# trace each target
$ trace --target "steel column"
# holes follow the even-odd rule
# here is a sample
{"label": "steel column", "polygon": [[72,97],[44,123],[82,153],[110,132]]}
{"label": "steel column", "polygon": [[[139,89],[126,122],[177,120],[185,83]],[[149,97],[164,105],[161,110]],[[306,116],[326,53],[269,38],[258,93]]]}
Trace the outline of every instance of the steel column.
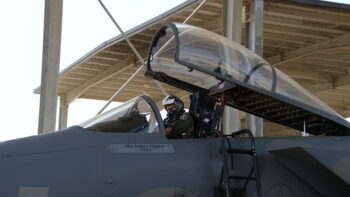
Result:
{"label": "steel column", "polygon": [[[262,0],[252,0],[249,9],[247,9],[248,17],[246,20],[246,46],[260,56],[263,57],[263,11],[264,1]],[[253,135],[257,137],[262,137],[263,135],[263,119],[250,114],[246,114],[246,128],[252,131]]]}
{"label": "steel column", "polygon": [[[241,37],[242,15],[242,0],[223,0],[222,17],[222,35],[238,43],[241,43]],[[229,107],[225,107],[223,122],[224,125],[223,130],[226,135],[230,133],[241,129],[240,123],[240,119],[239,110]]]}
{"label": "steel column", "polygon": [[44,133],[56,130],[55,129],[56,121],[58,86],[57,88],[60,58],[61,36],[62,22],[63,0],[45,0],[45,8],[44,31],[43,51],[42,60],[42,69],[41,86],[40,101],[39,118],[38,133]]}
{"label": "steel column", "polygon": [[60,101],[59,118],[59,130],[61,130],[67,128],[68,116],[68,112],[69,104],[66,104],[66,100],[65,96],[60,96]]}

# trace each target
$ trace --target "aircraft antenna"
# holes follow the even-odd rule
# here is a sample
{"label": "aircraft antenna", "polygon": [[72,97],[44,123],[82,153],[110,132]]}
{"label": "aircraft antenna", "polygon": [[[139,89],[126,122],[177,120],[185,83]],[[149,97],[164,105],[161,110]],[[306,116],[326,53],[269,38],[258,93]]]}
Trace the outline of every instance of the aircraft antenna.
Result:
{"label": "aircraft antenna", "polygon": [[[98,0],[102,7],[108,15],[119,31],[128,44],[139,60],[140,62],[144,62],[132,76],[124,83],[122,87],[118,89],[118,90],[108,101],[96,115],[98,115],[102,113],[106,108],[120,93],[136,76],[143,68],[146,64],[146,63],[140,54],[128,38],[128,37],[124,32],[111,14],[102,1],[103,0]],[[201,3],[185,20],[183,23],[184,24],[190,20],[190,19],[206,1],[207,0],[205,0],[201,2]],[[163,86],[161,85],[159,81],[155,80],[154,80],[157,85],[165,96],[167,93]]]}

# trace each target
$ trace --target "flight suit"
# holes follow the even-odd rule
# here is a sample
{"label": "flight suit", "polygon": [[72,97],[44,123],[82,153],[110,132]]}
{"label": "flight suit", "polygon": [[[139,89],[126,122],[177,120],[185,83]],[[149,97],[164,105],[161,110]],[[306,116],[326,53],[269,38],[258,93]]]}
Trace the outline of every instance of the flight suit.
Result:
{"label": "flight suit", "polygon": [[167,138],[173,138],[171,139],[178,138],[185,138],[192,137],[193,135],[194,126],[194,122],[193,118],[189,114],[184,111],[183,111],[176,114],[168,114],[168,116],[164,121],[165,128],[171,128],[171,132],[165,136],[169,137]]}

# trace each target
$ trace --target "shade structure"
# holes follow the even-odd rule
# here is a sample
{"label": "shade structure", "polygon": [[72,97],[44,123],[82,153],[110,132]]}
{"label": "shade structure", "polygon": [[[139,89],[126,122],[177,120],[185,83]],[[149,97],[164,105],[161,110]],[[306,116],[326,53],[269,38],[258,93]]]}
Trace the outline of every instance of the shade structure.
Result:
{"label": "shade structure", "polygon": [[335,111],[317,98],[292,79],[260,57],[243,46],[212,32],[194,26],[175,23],[166,23],[157,33],[152,43],[148,60],[148,75],[158,80],[191,92],[201,91],[216,98],[223,98],[228,100],[228,105],[281,124],[316,135],[339,135],[348,134],[350,123]]}
{"label": "shade structure", "polygon": [[[307,0],[264,0],[263,35],[263,58],[292,78],[344,117],[350,117],[350,6],[331,2]],[[114,93],[126,82],[141,65],[120,34],[112,39],[106,40],[60,72],[58,88],[62,101],[66,106],[76,99],[86,99],[109,100]],[[203,0],[189,0],[176,7],[156,17],[125,32],[145,59],[154,33],[166,22],[177,22],[182,23]],[[221,34],[222,9],[222,0],[207,0],[204,4],[191,18],[187,23]],[[148,94],[160,106],[164,96],[154,81],[143,76],[145,72],[141,72],[114,101],[125,102],[141,94]],[[269,121],[264,121],[264,136],[277,136],[300,135],[300,132]],[[179,95],[187,107],[189,102],[188,92],[166,84],[162,84],[167,93]],[[245,44],[245,26],[242,25],[242,44]],[[243,6],[249,8],[252,0],[243,1]],[[250,15],[246,13],[243,18],[245,22],[249,22]],[[40,86],[33,91],[40,95]]]}

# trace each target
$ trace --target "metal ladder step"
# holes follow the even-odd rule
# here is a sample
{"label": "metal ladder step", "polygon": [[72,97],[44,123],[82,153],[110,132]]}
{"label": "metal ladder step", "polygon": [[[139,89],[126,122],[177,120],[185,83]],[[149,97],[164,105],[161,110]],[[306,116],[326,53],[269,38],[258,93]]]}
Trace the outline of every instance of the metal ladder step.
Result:
{"label": "metal ladder step", "polygon": [[230,179],[241,180],[249,180],[256,181],[256,177],[252,177],[240,176],[230,176],[229,175]]}
{"label": "metal ladder step", "polygon": [[244,154],[248,154],[252,155],[256,152],[251,150],[245,149],[227,149],[227,153],[231,153]]}
{"label": "metal ladder step", "polygon": [[[256,185],[256,191],[258,197],[262,197],[259,168],[255,146],[255,140],[253,135],[250,130],[242,130],[234,133],[232,135],[220,136],[222,139],[222,146],[220,151],[223,155],[223,165],[220,180],[219,187],[221,187],[226,179],[225,186],[225,191],[226,195],[224,196],[244,196],[250,181],[254,181]],[[233,154],[243,154],[250,155],[252,158],[250,172],[246,176],[242,176],[236,175],[231,174],[228,168],[228,159],[231,154],[231,164],[233,167]],[[247,134],[249,138],[250,144],[250,149],[231,148],[230,142],[229,138],[237,137],[243,134]],[[243,188],[232,188],[230,184],[230,180],[240,180],[245,182]],[[228,148],[225,147],[225,144],[228,144]],[[240,191],[237,193],[233,191]]]}

